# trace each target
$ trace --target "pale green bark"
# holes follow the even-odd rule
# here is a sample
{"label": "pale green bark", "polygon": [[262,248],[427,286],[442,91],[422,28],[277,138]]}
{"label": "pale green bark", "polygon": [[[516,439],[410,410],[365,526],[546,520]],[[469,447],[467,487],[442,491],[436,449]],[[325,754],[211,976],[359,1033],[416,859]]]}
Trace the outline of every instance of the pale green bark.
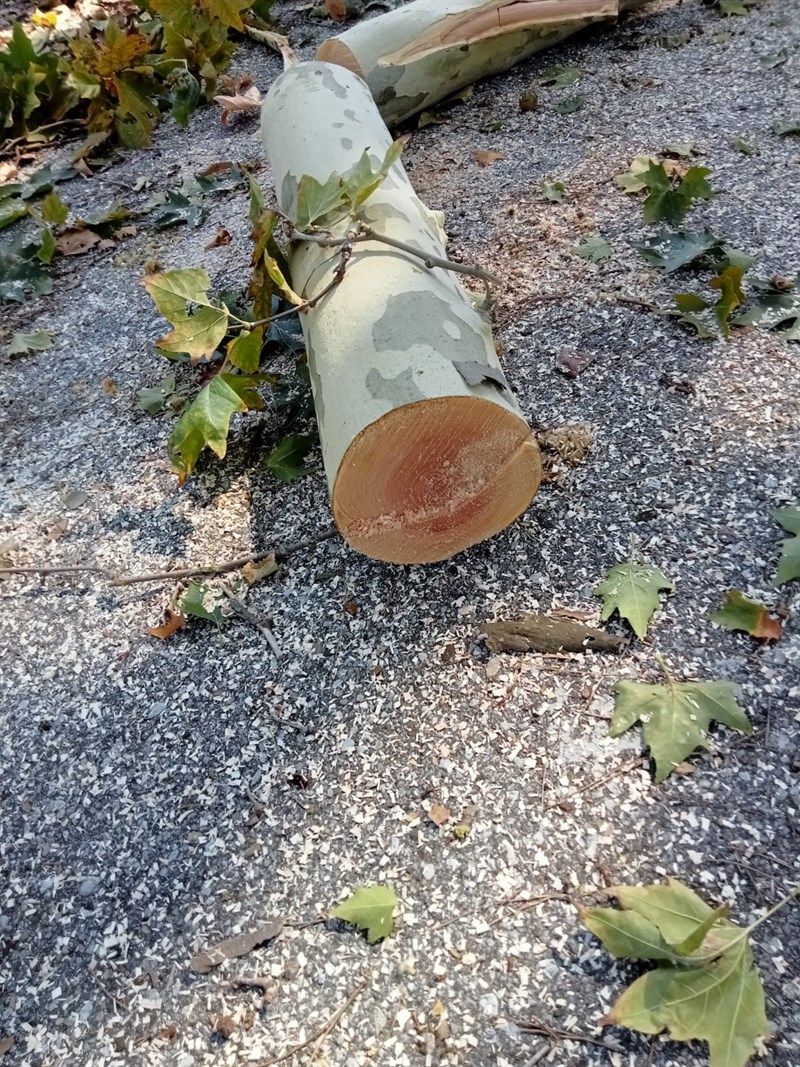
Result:
{"label": "pale green bark", "polygon": [[[336,483],[345,459],[362,461],[365,440],[380,448],[380,419],[410,405],[424,422],[426,401],[471,398],[481,417],[496,435],[494,470],[484,455],[464,482],[475,493],[484,493],[492,479],[502,478],[507,448],[516,453],[524,443],[531,473],[520,494],[525,498],[489,532],[495,532],[526,507],[538,484],[538,454],[499,364],[489,326],[450,270],[427,268],[419,258],[372,240],[355,246],[342,283],[302,316],[326,472],[336,505]],[[263,104],[262,133],[282,212],[294,216],[299,178],[309,174],[324,184],[333,173],[348,172],[367,148],[376,170],[392,140],[364,81],[343,68],[313,61],[287,70],[272,86]],[[436,257],[446,257],[440,221],[417,197],[402,165],[397,162],[361,210],[371,227]],[[291,285],[304,297],[312,298],[328,284],[339,258],[337,250],[299,241],[290,254]],[[433,504],[427,500],[406,513],[378,513],[366,517],[373,529],[408,525],[422,529]],[[451,550],[446,537],[427,558],[442,558],[480,538],[460,542],[454,533]],[[410,423],[393,420],[391,449],[400,454]],[[430,475],[434,492],[443,492],[432,454]],[[335,235],[345,233],[347,222],[331,227]],[[398,557],[394,547],[380,558]]]}
{"label": "pale green bark", "polygon": [[359,22],[349,30],[322,43],[317,52],[318,59],[343,65],[365,78],[387,125],[392,126],[425,108],[429,108],[460,89],[480,79],[504,71],[533,54],[551,46],[594,23],[615,21],[620,11],[640,5],[645,0],[417,0],[385,14]]}

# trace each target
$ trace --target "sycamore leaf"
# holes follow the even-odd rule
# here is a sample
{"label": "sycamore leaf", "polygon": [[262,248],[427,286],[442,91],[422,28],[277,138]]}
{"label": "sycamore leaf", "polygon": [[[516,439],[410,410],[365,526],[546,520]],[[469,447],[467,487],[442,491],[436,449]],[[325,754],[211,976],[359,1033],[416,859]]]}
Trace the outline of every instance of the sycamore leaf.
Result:
{"label": "sycamore leaf", "polygon": [[624,733],[638,721],[642,722],[644,739],[654,761],[656,782],[664,781],[677,765],[699,748],[707,748],[707,730],[712,720],[717,720],[747,735],[752,734],[752,727],[736,699],[736,685],[726,681],[692,682],[675,682],[670,679],[666,685],[657,685],[620,681],[613,686],[616,702],[609,733],[612,738]]}
{"label": "sycamore leaf", "polygon": [[540,85],[559,88],[568,87],[576,83],[582,77],[582,71],[576,67],[557,64],[548,68],[542,72],[538,80]]}
{"label": "sycamore leaf", "polygon": [[2,200],[4,201],[0,202],[0,229],[2,229],[28,214],[29,209],[27,204],[19,198],[15,197]]}
{"label": "sycamore leaf", "polygon": [[338,175],[334,174],[323,184],[310,175],[303,175],[298,183],[297,200],[294,220],[298,230],[303,231],[333,212],[344,207],[343,179]]}
{"label": "sycamore leaf", "polygon": [[154,342],[161,351],[167,352],[186,353],[196,362],[205,357],[211,357],[227,333],[228,311],[225,307],[218,308],[207,305],[198,307],[196,311],[176,321],[173,330]]}
{"label": "sycamore leaf", "polygon": [[183,484],[194,468],[202,450],[208,446],[220,459],[225,457],[231,416],[235,413],[247,410],[247,404],[221,375],[217,375],[209,384],[205,386],[181,416],[169,439],[168,449],[173,469],[179,477],[179,483]]}
{"label": "sycamore leaf", "polygon": [[727,244],[708,230],[700,231],[666,231],[640,242],[635,242],[634,246],[648,263],[668,273],[690,266],[711,266],[720,272],[731,266],[741,266],[745,271],[753,264],[753,257]]}
{"label": "sycamore leaf", "polygon": [[741,286],[742,277],[744,272],[741,266],[732,266],[725,269],[708,283],[711,288],[719,291],[720,295],[714,307],[714,313],[724,337],[730,337],[730,327],[729,320],[732,313],[744,300],[744,293]]}
{"label": "sycamore leaf", "polygon": [[[624,910],[597,908],[581,912],[581,919],[616,957],[656,959],[658,966],[635,981],[622,995],[601,1023],[625,1026],[651,1035],[667,1030],[671,1039],[680,1041],[705,1040],[709,1045],[710,1067],[746,1067],[760,1040],[769,1036],[763,987],[752,957],[747,931],[734,926],[726,918],[727,908],[711,909],[697,894],[673,878],[665,884],[640,887],[615,887],[611,889]],[[642,956],[642,939],[658,951],[666,944],[679,959],[661,955]]]}
{"label": "sycamore leaf", "polygon": [[274,283],[277,290],[283,298],[293,305],[299,306],[305,303],[305,300],[292,289],[285,276],[276,258],[265,253],[264,258],[264,265],[268,275]]}
{"label": "sycamore leaf", "polygon": [[562,115],[569,115],[582,110],[586,102],[585,97],[579,95],[575,95],[558,102],[555,105],[556,112]]}
{"label": "sycamore leaf", "polygon": [[705,178],[711,173],[710,169],[697,166],[689,168],[685,175],[677,180],[670,177],[662,163],[655,164],[651,162],[649,169],[642,176],[650,192],[643,206],[643,220],[647,223],[664,221],[674,225],[679,224],[688,212],[695,200],[700,199],[708,200],[713,198],[714,192]]}
{"label": "sycamore leaf", "polygon": [[800,135],[800,119],[791,119],[781,118],[774,120],[772,127],[773,131],[780,136]]}
{"label": "sycamore leaf", "polygon": [[226,603],[225,595],[213,584],[191,580],[180,600],[180,613],[185,616],[192,616],[213,622],[220,628],[225,616],[224,609]]}
{"label": "sycamore leaf", "polygon": [[594,592],[605,600],[601,620],[607,620],[616,609],[622,618],[627,620],[638,637],[643,638],[646,634],[649,621],[659,604],[659,590],[672,590],[672,582],[656,567],[631,561],[611,567],[604,580],[595,587]]}
{"label": "sycamore leaf", "polygon": [[44,351],[53,346],[53,337],[47,330],[40,330],[32,333],[17,332],[13,334],[6,349],[7,355],[20,355],[35,351]]}
{"label": "sycamore leaf", "polygon": [[217,307],[209,302],[207,291],[210,281],[208,273],[200,268],[189,268],[183,270],[169,271],[143,277],[142,283],[150,294],[160,313],[172,323],[174,329],[156,342],[157,347],[163,351],[189,354],[195,362],[205,356],[210,357],[224,338],[227,330],[229,312],[225,306]]}
{"label": "sycamore leaf", "polygon": [[721,16],[743,16],[747,15],[747,8],[742,0],[717,0]]}
{"label": "sycamore leaf", "polygon": [[648,187],[644,177],[652,165],[658,165],[658,160],[652,156],[637,156],[632,161],[628,171],[615,176],[614,181],[627,193],[633,194],[642,191]]}
{"label": "sycamore leaf", "polygon": [[210,278],[206,270],[199,268],[187,268],[148,275],[142,278],[142,283],[155,303],[157,309],[162,316],[172,322],[188,316],[190,305],[207,302],[207,291],[210,285]]}
{"label": "sycamore leaf", "polygon": [[227,349],[228,359],[233,366],[241,370],[246,374],[254,374],[258,370],[263,342],[263,327],[259,326],[251,331],[244,331],[236,338],[228,344]]}
{"label": "sycamore leaf", "polygon": [[147,634],[163,640],[168,638],[178,630],[184,627],[186,623],[186,616],[167,607],[165,623],[149,628],[146,632]]}
{"label": "sycamore leaf", "polygon": [[800,508],[793,506],[772,510],[772,517],[776,519],[784,529],[795,536],[782,540],[782,551],[774,584],[779,586],[793,579],[800,579]]}
{"label": "sycamore leaf", "polygon": [[241,13],[252,5],[252,0],[198,0],[199,6],[212,20],[216,19],[224,25],[240,31],[244,31],[244,25],[242,20]]}
{"label": "sycamore leaf", "polygon": [[758,147],[741,136],[737,135],[732,138],[732,145],[734,149],[747,156],[751,156],[759,154]]}
{"label": "sycamore leaf", "polygon": [[199,81],[189,70],[178,71],[174,81],[174,87],[172,99],[171,112],[172,117],[181,128],[186,128],[191,114],[195,111],[201,100],[201,89]]}
{"label": "sycamore leaf", "polygon": [[261,94],[256,85],[250,85],[247,89],[234,95],[218,95],[213,98],[222,108],[221,119],[222,125],[227,125],[230,115],[236,113],[258,111],[261,105]]}
{"label": "sycamore leaf", "polygon": [[505,158],[503,153],[491,150],[486,150],[480,149],[474,151],[472,154],[473,159],[482,166],[487,166],[494,162],[502,160]]}
{"label": "sycamore leaf", "polygon": [[270,453],[266,459],[266,466],[280,481],[289,482],[313,472],[311,467],[304,466],[303,462],[306,456],[313,446],[315,441],[313,436],[291,434],[282,440]]}
{"label": "sycamore leaf", "polygon": [[758,639],[777,640],[782,636],[782,627],[780,622],[770,616],[769,609],[764,605],[746,596],[737,590],[729,590],[720,609],[710,616],[710,620],[731,631],[741,630]]}
{"label": "sycamore leaf", "polygon": [[0,301],[10,301],[23,302],[32,296],[46,295],[52,292],[53,285],[50,273],[43,264],[49,261],[56,244],[49,230],[45,229],[40,241],[25,241],[19,240],[11,244],[7,243],[0,246]]}
{"label": "sycamore leaf", "polygon": [[540,190],[544,198],[551,202],[559,202],[563,200],[567,191],[565,185],[559,180],[554,182],[542,182],[540,186]]}
{"label": "sycamore leaf", "polygon": [[588,238],[580,244],[573,247],[572,253],[593,263],[598,263],[611,257],[612,253],[612,249],[609,243],[599,235],[595,235]]}
{"label": "sycamore leaf", "polygon": [[354,893],[330,912],[333,917],[341,919],[367,931],[367,940],[372,943],[391,935],[393,928],[393,916],[397,901],[396,894],[391,887],[376,884],[370,886],[357,888]]}
{"label": "sycamore leaf", "polygon": [[169,408],[177,413],[184,407],[188,397],[188,389],[185,385],[177,386],[175,375],[171,374],[166,376],[158,386],[141,388],[137,393],[137,403],[139,407],[150,415],[154,416]]}
{"label": "sycamore leaf", "polygon": [[752,290],[757,294],[747,310],[736,316],[731,322],[735,325],[756,325],[768,330],[776,330],[785,341],[800,340],[800,292],[797,287],[800,283],[800,274],[796,281],[773,278],[769,281],[757,280],[752,283]]}

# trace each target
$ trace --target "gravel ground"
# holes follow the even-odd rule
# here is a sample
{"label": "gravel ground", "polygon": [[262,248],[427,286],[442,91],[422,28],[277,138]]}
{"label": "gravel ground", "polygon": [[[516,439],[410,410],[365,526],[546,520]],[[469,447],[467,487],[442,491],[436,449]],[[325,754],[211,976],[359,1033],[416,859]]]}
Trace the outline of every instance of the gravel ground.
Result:
{"label": "gravel ground", "polygon": [[[95,577],[8,578],[0,587],[2,758],[0,1033],[16,1040],[3,1065],[261,1065],[309,1036],[360,989],[332,1032],[293,1060],[339,1067],[586,1065],[700,1067],[705,1050],[597,1027],[597,1020],[637,970],[614,961],[582,928],[567,897],[674,874],[745,922],[799,881],[800,587],[771,588],[780,534],[769,509],[799,501],[800,352],[760,331],[738,331],[729,344],[697,341],[673,322],[617,298],[661,300],[684,283],[649,271],[628,243],[642,236],[641,201],[623,195],[610,180],[637,154],[688,139],[703,151],[719,195],[692,215],[761,257],[759,275],[797,271],[798,140],[769,132],[775,116],[800,116],[799,5],[766,0],[746,17],[724,20],[701,3],[660,0],[613,32],[558,49],[482,86],[442,124],[415,133],[405,157],[420,195],[448,215],[454,255],[481,263],[508,279],[497,312],[507,368],[526,413],[543,424],[591,422],[597,442],[587,465],[542,491],[527,514],[504,534],[440,566],[396,567],[370,562],[333,540],[293,557],[280,575],[254,588],[247,603],[272,621],[283,654],[277,663],[259,630],[237,619],[220,635],[200,621],[164,643],[147,636],[172,592],[168,585],[113,589]],[[169,418],[150,419],[136,408],[135,393],[167,372],[150,345],[163,326],[137,279],[154,256],[167,268],[204,264],[220,289],[245,284],[249,252],[243,195],[213,198],[204,225],[156,233],[146,227],[117,254],[67,260],[52,296],[10,311],[8,328],[51,328],[55,349],[5,362],[0,373],[3,420],[0,540],[14,564],[91,564],[131,573],[230,557],[305,537],[331,521],[322,473],[282,486],[252,460],[277,431],[273,413],[241,419],[226,463],[209,462],[179,491],[164,457]],[[488,656],[479,634],[483,620],[560,605],[600,612],[591,588],[610,565],[626,558],[634,535],[641,558],[661,566],[676,582],[647,638],[620,656]],[[637,729],[614,741],[606,735],[616,679],[657,680],[657,651],[679,677],[733,679],[756,729],[751,739],[715,727],[712,751],[693,760],[692,771],[655,787]],[[61,193],[78,211],[119,199],[131,207],[212,162],[260,155],[254,119],[222,127],[213,108],[199,111],[185,133],[165,123],[153,148]],[[790,906],[757,932],[756,949],[775,1033],[767,1063],[800,1065],[800,910]],[[325,914],[354,887],[380,880],[394,887],[401,902],[395,936],[376,946]],[[782,641],[768,648],[707,621],[728,587],[783,605],[790,615]],[[293,921],[275,941],[205,975],[188,964],[201,948],[282,915]],[[521,115],[517,97],[552,62],[580,65],[585,75],[573,90],[542,90],[539,111]],[[265,89],[279,69],[276,58],[245,44],[234,61]],[[594,267],[569,253],[576,241],[597,230],[613,244],[613,259]],[[535,1017],[614,1046],[545,1039],[519,1025]],[[562,347],[592,352],[595,363],[574,381],[553,370]],[[550,205],[538,193],[542,179],[564,180],[569,198]],[[505,159],[483,169],[470,156],[479,147],[504,152]],[[580,91],[584,110],[561,116],[553,103]],[[746,157],[731,147],[734,134],[755,141],[761,154]],[[205,250],[218,224],[231,231],[232,244]],[[789,61],[769,68],[760,59],[782,47]],[[428,817],[436,803],[452,816],[440,826]]]}

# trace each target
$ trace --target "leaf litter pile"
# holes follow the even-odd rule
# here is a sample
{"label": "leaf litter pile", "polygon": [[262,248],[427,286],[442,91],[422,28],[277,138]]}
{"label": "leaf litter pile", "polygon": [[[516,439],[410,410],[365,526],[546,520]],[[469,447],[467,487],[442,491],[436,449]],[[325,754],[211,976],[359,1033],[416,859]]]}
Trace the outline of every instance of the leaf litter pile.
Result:
{"label": "leaf litter pile", "polygon": [[[142,84],[121,71],[92,112],[74,106],[83,157],[23,157],[0,201],[0,293],[10,313],[1,390],[11,421],[4,451],[0,567],[89,564],[117,577],[256,556],[236,569],[115,591],[102,575],[3,576],[4,795],[3,982],[27,993],[0,1003],[0,1056],[13,1062],[220,1064],[325,1055],[330,1063],[653,1063],[656,1067],[745,1065],[766,1040],[770,1064],[800,1061],[798,905],[782,899],[800,879],[798,867],[798,411],[796,184],[789,181],[799,125],[787,90],[800,44],[775,3],[760,4],[664,4],[661,15],[625,21],[613,35],[550,52],[413,123],[405,155],[422,196],[447,212],[454,251],[506,278],[496,311],[505,365],[547,455],[548,481],[530,512],[503,536],[437,568],[392,570],[355,557],[330,538],[285,559],[273,550],[322,531],[330,523],[295,318],[251,326],[292,304],[270,215],[254,114],[280,63],[236,33],[236,5],[209,4],[224,51],[237,39],[233,68],[204,83],[189,61],[168,71],[155,48]],[[359,10],[283,13],[296,42]],[[113,160],[118,142],[147,136],[155,150]],[[83,70],[120,44],[101,29]],[[745,81],[749,110],[732,106],[730,80]],[[127,81],[145,94],[131,113]]]}

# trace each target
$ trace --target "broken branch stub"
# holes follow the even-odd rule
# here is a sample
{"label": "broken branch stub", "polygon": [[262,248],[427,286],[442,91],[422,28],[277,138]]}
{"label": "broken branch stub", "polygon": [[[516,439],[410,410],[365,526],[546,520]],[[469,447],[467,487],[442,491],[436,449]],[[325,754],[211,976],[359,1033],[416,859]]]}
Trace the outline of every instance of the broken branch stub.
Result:
{"label": "broken branch stub", "polygon": [[615,22],[620,12],[639,5],[645,0],[418,0],[372,19],[365,19],[343,33],[321,43],[315,58],[346,67],[366,80],[387,125],[391,127],[478,80],[496,74],[594,24]]}
{"label": "broken branch stub", "polygon": [[[541,469],[538,448],[501,370],[489,326],[451,272],[425,262],[425,257],[446,258],[441,222],[417,197],[401,164],[396,161],[358,213],[368,228],[418,250],[417,255],[374,239],[353,243],[344,279],[301,316],[335,523],[351,546],[371,557],[399,564],[440,561],[503,529],[526,509],[539,487]],[[393,143],[364,81],[344,68],[314,61],[288,70],[277,79],[263,104],[262,133],[282,212],[297,219],[298,184],[305,175],[324,185],[333,174],[346,174],[367,150],[376,171]],[[311,301],[328,287],[341,257],[338,249],[309,241],[298,241],[289,256],[293,289]],[[354,220],[341,217],[325,223],[325,231],[343,240]]]}

